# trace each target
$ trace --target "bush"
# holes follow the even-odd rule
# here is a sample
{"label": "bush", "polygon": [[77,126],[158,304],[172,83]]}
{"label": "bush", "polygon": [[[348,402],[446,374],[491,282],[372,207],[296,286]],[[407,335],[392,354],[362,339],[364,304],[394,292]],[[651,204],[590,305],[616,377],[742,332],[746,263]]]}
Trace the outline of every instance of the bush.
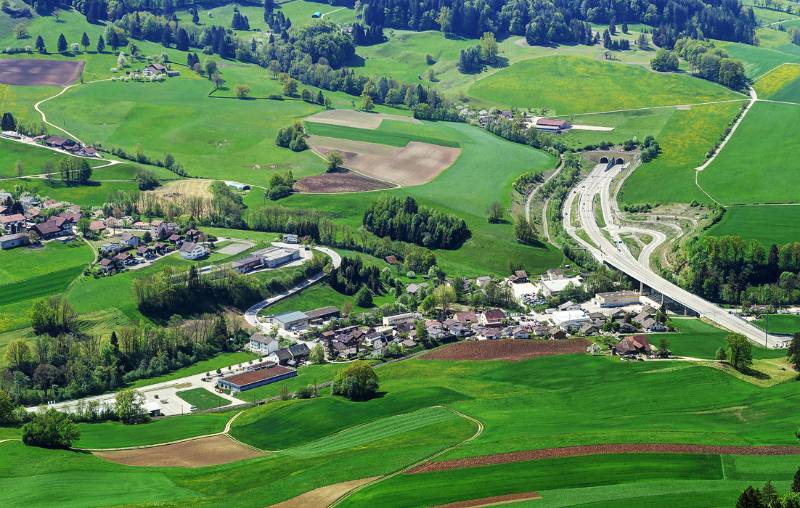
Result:
{"label": "bush", "polygon": [[355,361],[337,374],[332,384],[332,393],[335,395],[340,395],[354,401],[363,401],[371,399],[377,394],[379,386],[378,378],[373,369],[369,364],[363,361]]}
{"label": "bush", "polygon": [[373,306],[373,300],[371,292],[363,285],[355,295],[354,299],[356,305],[360,307],[365,308]]}
{"label": "bush", "polygon": [[70,448],[73,442],[79,439],[80,432],[78,428],[68,415],[51,408],[45,411],[35,414],[30,422],[25,424],[22,428],[22,437],[23,443],[29,446],[35,446],[54,449],[66,449]]}

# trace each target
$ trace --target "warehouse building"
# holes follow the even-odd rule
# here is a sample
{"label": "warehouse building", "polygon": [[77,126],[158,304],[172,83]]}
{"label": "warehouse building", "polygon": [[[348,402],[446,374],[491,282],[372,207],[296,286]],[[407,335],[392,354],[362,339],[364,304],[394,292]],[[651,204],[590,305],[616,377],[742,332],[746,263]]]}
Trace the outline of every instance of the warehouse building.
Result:
{"label": "warehouse building", "polygon": [[640,297],[639,293],[632,291],[618,291],[614,292],[597,293],[595,297],[596,303],[601,307],[607,308],[612,307],[621,307],[629,305],[634,305],[640,303]]}
{"label": "warehouse building", "polygon": [[217,387],[235,392],[240,392],[286,379],[297,376],[297,371],[290,368],[272,364],[266,366],[239,374],[222,378],[217,381]]}

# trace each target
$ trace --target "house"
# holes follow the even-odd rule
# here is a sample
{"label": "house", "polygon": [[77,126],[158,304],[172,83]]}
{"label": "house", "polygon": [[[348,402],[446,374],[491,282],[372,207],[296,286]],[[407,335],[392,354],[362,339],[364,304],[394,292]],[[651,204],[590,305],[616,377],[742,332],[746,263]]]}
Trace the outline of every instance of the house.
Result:
{"label": "house", "polygon": [[490,309],[485,311],[480,315],[479,322],[482,325],[488,327],[497,327],[502,325],[502,323],[506,318],[506,314],[500,309]]}
{"label": "house", "polygon": [[208,249],[203,245],[198,243],[190,242],[184,242],[180,248],[180,254],[183,259],[192,260],[200,259],[208,254]]}
{"label": "house", "polygon": [[294,234],[285,234],[282,236],[282,240],[284,243],[293,244],[298,244],[299,240],[298,235]]}
{"label": "house", "polygon": [[93,222],[92,220],[89,226],[89,230],[94,233],[98,234],[105,230],[106,226],[102,221],[98,220],[94,220]]}
{"label": "house", "polygon": [[466,324],[478,323],[479,319],[476,313],[472,311],[461,311],[454,314],[454,319],[461,323]]}
{"label": "house", "polygon": [[137,255],[145,258],[146,259],[150,259],[156,256],[153,247],[149,246],[141,246],[136,249]]}
{"label": "house", "polygon": [[544,118],[540,118],[535,121],[535,128],[538,130],[560,133],[571,128],[571,124],[565,120],[552,119]]}
{"label": "house", "polygon": [[225,390],[229,390],[233,392],[240,392],[286,379],[297,376],[296,370],[278,365],[270,365],[265,367],[234,375],[222,378],[217,381],[217,387]]}
{"label": "house", "polygon": [[57,218],[53,218],[47,221],[37,224],[32,228],[41,238],[46,239],[54,238],[65,233],[65,231],[59,223],[64,221],[58,221]]}
{"label": "house", "polygon": [[123,265],[131,265],[136,263],[136,261],[133,257],[129,252],[121,252],[116,255],[112,258],[114,261]]}
{"label": "house", "polygon": [[26,219],[24,215],[17,213],[18,214],[0,215],[0,228],[7,234],[14,234],[22,232]]}
{"label": "house", "polygon": [[524,326],[519,326],[515,327],[512,327],[507,335],[515,339],[526,339],[530,338],[531,333],[530,329]]}
{"label": "house", "polygon": [[595,296],[595,301],[599,306],[604,308],[617,307],[638,304],[639,302],[639,293],[632,291],[618,291],[614,292],[597,293]]}
{"label": "house", "polygon": [[99,263],[99,269],[101,273],[107,274],[112,272],[116,270],[116,263],[112,259],[106,258],[102,258]]}
{"label": "house", "polygon": [[287,348],[282,348],[276,350],[266,357],[267,360],[280,365],[286,365],[292,360],[292,356]]}
{"label": "house", "polygon": [[143,69],[142,74],[146,76],[155,76],[161,74],[165,74],[167,70],[163,64],[158,63],[154,63],[149,65]]}
{"label": "house", "polygon": [[119,237],[122,242],[130,247],[134,248],[138,247],[140,241],[139,237],[130,233],[124,233]]}
{"label": "house", "polygon": [[599,328],[591,323],[584,323],[578,330],[578,335],[587,336],[594,335],[599,332]]}
{"label": "house", "polygon": [[529,278],[527,272],[523,270],[517,270],[508,279],[510,283],[515,284],[525,283],[529,282]]}
{"label": "house", "polygon": [[383,326],[396,326],[405,323],[413,323],[422,317],[417,313],[404,313],[391,316],[387,316],[383,317],[382,322]]}
{"label": "house", "polygon": [[423,289],[426,287],[426,284],[422,284],[412,283],[406,286],[406,293],[415,296]]}
{"label": "house", "polygon": [[296,364],[307,360],[311,352],[309,348],[306,344],[302,343],[297,343],[289,346],[288,350]]}
{"label": "house", "polygon": [[269,337],[259,333],[256,333],[250,337],[248,345],[249,349],[255,353],[264,355],[268,355],[279,349],[279,343],[275,338]]}
{"label": "house", "polygon": [[559,328],[555,327],[550,329],[550,336],[555,340],[565,340],[568,338],[567,333]]}
{"label": "house", "polygon": [[152,226],[152,233],[154,237],[160,240],[164,240],[168,239],[174,235],[177,236],[176,240],[181,238],[175,234],[179,231],[179,227],[174,223],[161,222],[156,224],[155,221],[151,224]]}
{"label": "house", "polygon": [[652,354],[652,348],[646,336],[642,335],[634,335],[625,337],[617,344],[612,349],[613,353],[620,356],[630,356],[642,354],[648,355]]}
{"label": "house", "polygon": [[396,256],[392,255],[388,255],[384,257],[384,259],[388,264],[392,265],[396,265],[400,264],[400,262]]}
{"label": "house", "polygon": [[502,330],[497,327],[489,328],[491,327],[480,328],[479,334],[483,337],[488,340],[496,340],[502,338]]}
{"label": "house", "polygon": [[641,325],[648,319],[652,318],[656,312],[651,306],[646,306],[631,320],[635,323]]}
{"label": "house", "polygon": [[341,314],[339,309],[333,306],[328,306],[305,312],[308,318],[310,323],[320,324],[340,317]]}
{"label": "house", "polygon": [[565,330],[572,328],[577,328],[590,321],[588,315],[582,310],[567,310],[563,311],[558,311],[554,312],[550,315],[550,319],[555,326]]}
{"label": "house", "polygon": [[309,318],[304,312],[294,311],[275,316],[271,318],[271,322],[275,324],[280,328],[284,330],[299,330],[305,328],[308,324]]}
{"label": "house", "polygon": [[5,250],[28,244],[29,238],[28,233],[16,233],[14,234],[0,236],[0,249]]}

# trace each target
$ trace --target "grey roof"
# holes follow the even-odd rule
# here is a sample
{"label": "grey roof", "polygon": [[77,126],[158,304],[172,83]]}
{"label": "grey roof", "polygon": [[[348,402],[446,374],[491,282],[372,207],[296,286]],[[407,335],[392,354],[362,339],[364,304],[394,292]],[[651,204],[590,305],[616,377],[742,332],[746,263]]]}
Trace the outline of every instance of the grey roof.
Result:
{"label": "grey roof", "polygon": [[306,356],[310,354],[310,350],[306,344],[300,343],[296,343],[298,344],[293,344],[289,346],[289,351],[293,357],[302,356]]}
{"label": "grey roof", "polygon": [[297,311],[292,311],[294,312],[290,312],[278,315],[273,318],[274,320],[285,324],[309,319],[305,313]]}

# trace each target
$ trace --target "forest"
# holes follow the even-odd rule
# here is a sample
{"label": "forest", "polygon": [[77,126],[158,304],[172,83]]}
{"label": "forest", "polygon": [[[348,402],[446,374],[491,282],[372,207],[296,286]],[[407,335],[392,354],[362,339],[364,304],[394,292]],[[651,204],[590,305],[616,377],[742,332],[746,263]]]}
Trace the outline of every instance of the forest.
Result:
{"label": "forest", "polygon": [[773,243],[766,251],[757,241],[747,241],[738,236],[700,237],[686,243],[679,254],[684,267],[678,272],[678,283],[685,288],[712,301],[736,304],[741,303],[779,305],[800,302],[800,241],[779,246]]}
{"label": "forest", "polygon": [[387,196],[375,201],[365,212],[363,219],[363,224],[366,229],[381,237],[389,237],[395,240],[405,241],[430,248],[457,249],[470,237],[470,232],[464,220],[452,215],[447,214],[419,205],[412,197],[408,196],[403,199],[392,196]]}

